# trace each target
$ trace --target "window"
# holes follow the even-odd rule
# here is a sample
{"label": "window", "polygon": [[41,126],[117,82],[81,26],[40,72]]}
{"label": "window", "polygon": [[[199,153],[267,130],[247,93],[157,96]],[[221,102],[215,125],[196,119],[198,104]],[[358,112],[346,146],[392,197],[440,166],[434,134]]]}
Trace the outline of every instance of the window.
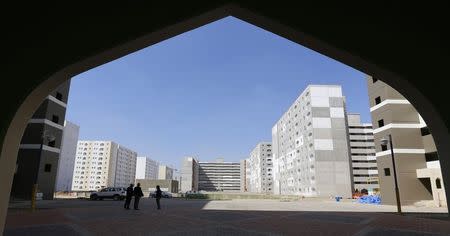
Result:
{"label": "window", "polygon": [[54,140],[49,142],[48,141],[48,146],[53,147],[55,147],[56,141]]}
{"label": "window", "polygon": [[388,150],[387,149],[387,145],[382,144],[381,146],[381,150],[384,151]]}
{"label": "window", "polygon": [[379,79],[373,78],[372,79],[373,83],[377,82],[378,80]]}
{"label": "window", "polygon": [[57,115],[53,115],[52,118],[52,122],[57,123],[59,122],[59,117]]}
{"label": "window", "polygon": [[57,92],[56,95],[56,99],[60,100],[61,102],[63,98],[63,95],[59,92]]}
{"label": "window", "polygon": [[426,162],[435,161],[439,160],[439,158],[437,152],[430,152],[432,153],[427,153],[425,154]]}
{"label": "window", "polygon": [[435,182],[436,182],[436,187],[437,189],[441,189],[441,181],[438,177]]}
{"label": "window", "polygon": [[421,128],[421,135],[424,136],[431,134],[430,133],[429,128],[428,127],[425,127]]}
{"label": "window", "polygon": [[390,176],[390,168],[384,168],[384,172],[385,176]]}
{"label": "window", "polygon": [[378,127],[383,127],[384,125],[384,120],[382,119],[380,120],[378,120]]}
{"label": "window", "polygon": [[45,164],[44,171],[47,172],[51,172],[51,164]]}
{"label": "window", "polygon": [[379,95],[378,97],[375,98],[375,104],[380,104],[381,103],[381,99]]}

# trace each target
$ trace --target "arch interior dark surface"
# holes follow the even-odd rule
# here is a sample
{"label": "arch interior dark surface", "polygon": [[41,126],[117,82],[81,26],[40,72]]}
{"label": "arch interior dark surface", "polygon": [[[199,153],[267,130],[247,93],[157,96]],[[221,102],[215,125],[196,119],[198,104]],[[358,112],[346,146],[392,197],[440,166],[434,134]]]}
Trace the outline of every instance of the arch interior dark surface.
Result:
{"label": "arch interior dark surface", "polygon": [[[0,221],[3,229],[8,203],[10,189],[19,143],[27,122],[42,100],[57,86],[77,74],[168,38],[230,15],[236,17],[298,43],[384,81],[403,94],[423,116],[433,134],[440,155],[444,185],[449,190],[450,176],[450,137],[449,133],[450,117],[448,110],[446,84],[442,78],[449,77],[445,67],[449,57],[448,35],[443,8],[421,6],[405,12],[403,6],[386,9],[383,5],[357,8],[357,6],[305,4],[301,7],[280,3],[266,3],[212,1],[208,3],[187,3],[174,6],[162,4],[137,4],[118,7],[84,9],[81,15],[75,8],[70,13],[66,8],[55,6],[42,11],[20,8],[24,23],[8,24],[4,30],[6,34],[4,45],[8,46],[4,51],[4,78],[11,78],[2,88],[0,101],[3,109],[0,130],[2,149],[0,157],[0,182],[8,191],[2,191],[0,197]],[[430,17],[421,17],[426,9],[435,13]]]}

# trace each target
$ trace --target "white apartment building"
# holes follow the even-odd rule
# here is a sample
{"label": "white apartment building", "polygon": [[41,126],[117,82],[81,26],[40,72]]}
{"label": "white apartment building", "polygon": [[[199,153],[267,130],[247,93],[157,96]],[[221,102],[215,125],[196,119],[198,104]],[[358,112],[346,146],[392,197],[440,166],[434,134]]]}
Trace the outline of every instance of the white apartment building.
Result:
{"label": "white apartment building", "polygon": [[110,141],[78,141],[76,158],[75,160],[74,173],[72,185],[72,191],[94,191],[104,187],[123,187],[135,182],[136,157],[137,153],[126,148],[120,146],[114,142]]}
{"label": "white apartment building", "polygon": [[375,78],[369,76],[367,80],[368,87],[375,144],[382,204],[395,204],[396,200],[394,188],[394,182],[393,167],[390,144],[385,145],[380,140],[389,138],[389,134],[392,138],[392,147],[394,154],[400,199],[401,203],[406,205],[425,200],[432,200],[438,206],[447,206],[445,193],[439,161],[439,157],[431,134],[422,118],[410,102],[397,91],[383,82]]}
{"label": "white apartment building", "polygon": [[174,175],[174,169],[165,165],[161,165],[159,166],[158,179],[165,180],[172,180]]}
{"label": "white apartment building", "polygon": [[141,156],[143,157],[137,157],[136,166],[136,179],[157,179],[158,177],[159,166],[159,162],[158,162],[147,157]]}
{"label": "white apartment building", "polygon": [[306,196],[334,196],[351,197],[353,188],[351,178],[351,163],[349,152],[346,118],[345,103],[341,87],[336,85],[309,85],[282,116],[272,129],[273,173],[274,194],[294,194]]}
{"label": "white apartment building", "polygon": [[180,182],[180,189],[182,192],[193,191],[198,191],[198,181],[199,173],[198,175],[199,167],[198,160],[194,157],[184,157],[181,166],[181,178],[179,182]]}
{"label": "white apartment building", "polygon": [[59,159],[55,190],[56,192],[67,191],[72,191],[72,181],[74,168],[77,149],[77,145],[79,134],[79,126],[66,120],[64,123],[63,134],[60,155]]}
{"label": "white apartment building", "polygon": [[262,142],[257,144],[255,148],[252,151],[248,160],[248,163],[245,163],[250,170],[249,172],[250,176],[248,176],[249,182],[247,188],[247,192],[262,193],[273,193],[273,177],[272,175],[273,171],[272,150],[272,146],[271,142]]}
{"label": "white apartment building", "polygon": [[237,192],[241,191],[241,171],[240,162],[224,162],[224,158],[218,158],[213,162],[199,162],[199,168],[198,187],[199,191],[216,191],[233,192]]}
{"label": "white apartment building", "polygon": [[125,187],[132,183],[134,183],[136,178],[135,179],[136,166],[137,152],[119,145],[118,149],[117,160],[117,164],[115,176],[115,181],[114,186],[119,187]]}
{"label": "white apartment building", "polygon": [[364,189],[368,190],[369,194],[377,193],[379,192],[378,175],[378,171],[375,153],[375,148],[372,125],[371,123],[362,123],[361,120],[360,114],[351,113],[347,114],[350,146],[351,152],[352,167],[354,188],[360,191]]}

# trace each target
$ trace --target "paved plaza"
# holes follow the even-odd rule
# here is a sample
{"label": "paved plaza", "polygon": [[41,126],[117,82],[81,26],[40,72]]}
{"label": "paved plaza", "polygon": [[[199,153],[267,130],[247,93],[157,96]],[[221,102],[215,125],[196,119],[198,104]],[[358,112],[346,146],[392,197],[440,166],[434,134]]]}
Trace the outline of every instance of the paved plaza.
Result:
{"label": "paved plaza", "polygon": [[[396,210],[395,206],[370,205],[347,201],[337,202],[325,199],[311,199],[296,201],[264,200],[228,200],[214,201],[202,200],[162,199],[162,210],[157,211],[155,202],[151,199],[143,198],[141,202],[140,210],[124,210],[122,201],[108,201],[70,200],[38,201],[38,209],[34,212],[29,211],[27,203],[15,203],[11,204],[8,214],[5,232],[5,236],[14,235],[149,235],[231,235],[235,236],[248,235],[355,235],[359,236],[410,235],[450,235],[450,222],[445,208],[425,208],[409,206],[403,208],[407,213],[403,215],[398,215],[392,212]],[[425,211],[430,213],[412,213]]]}

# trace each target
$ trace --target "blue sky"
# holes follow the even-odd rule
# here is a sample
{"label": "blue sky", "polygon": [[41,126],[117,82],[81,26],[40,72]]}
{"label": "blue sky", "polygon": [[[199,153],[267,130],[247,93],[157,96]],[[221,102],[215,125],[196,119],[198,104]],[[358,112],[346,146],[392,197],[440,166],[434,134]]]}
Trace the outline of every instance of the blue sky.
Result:
{"label": "blue sky", "polygon": [[342,84],[344,94],[347,98],[347,112],[357,112],[362,114],[363,121],[370,122],[367,89],[364,74],[352,68],[264,30],[232,17],[228,17],[223,19],[149,47],[81,74],[72,79],[66,119],[80,125],[80,140],[112,140],[156,160],[179,167],[182,157],[189,155],[194,156],[205,162],[222,156],[226,161],[237,161],[246,157],[258,142],[271,140],[271,128],[308,84]]}

